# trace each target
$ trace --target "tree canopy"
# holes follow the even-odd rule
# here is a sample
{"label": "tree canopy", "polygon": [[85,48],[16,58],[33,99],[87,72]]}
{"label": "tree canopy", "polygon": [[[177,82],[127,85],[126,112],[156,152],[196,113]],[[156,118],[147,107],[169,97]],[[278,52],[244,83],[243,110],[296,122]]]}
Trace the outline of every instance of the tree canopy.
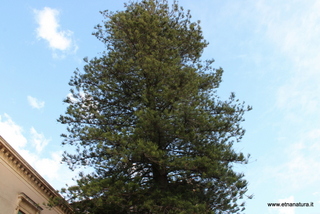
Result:
{"label": "tree canopy", "polygon": [[245,131],[240,125],[245,112],[252,108],[238,101],[233,93],[228,100],[221,100],[217,94],[217,89],[220,85],[223,72],[222,68],[216,69],[212,67],[214,60],[202,60],[201,56],[208,43],[204,40],[199,22],[193,22],[189,11],[185,12],[175,1],[172,6],[165,0],[144,0],[125,4],[125,10],[114,12],[106,11],[102,12],[105,19],[101,25],[96,26],[95,36],[105,44],[105,50],[101,55],[90,60],[85,59],[86,64],[81,72],[77,69],[70,81],[71,93],[64,101],[68,106],[65,114],[60,116],[58,121],[67,125],[67,134],[61,134],[64,138],[63,144],[72,145],[77,149],[73,152],[65,152],[63,161],[68,163],[70,167],[87,166],[93,168],[93,173],[81,174],[76,186],[66,189],[67,196],[77,212],[83,213],[236,213],[244,207],[240,202],[247,190],[247,183],[242,173],[235,172],[233,165],[247,163],[248,158],[233,149],[233,143],[241,140]]}

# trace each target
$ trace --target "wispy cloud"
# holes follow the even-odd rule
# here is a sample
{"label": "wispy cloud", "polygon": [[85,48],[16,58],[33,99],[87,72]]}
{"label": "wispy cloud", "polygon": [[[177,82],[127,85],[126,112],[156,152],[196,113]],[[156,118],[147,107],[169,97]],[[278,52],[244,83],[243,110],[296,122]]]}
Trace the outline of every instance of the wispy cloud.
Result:
{"label": "wispy cloud", "polygon": [[32,108],[40,109],[44,107],[45,103],[44,101],[41,101],[36,98],[35,98],[31,96],[27,96],[28,101]]}
{"label": "wispy cloud", "polygon": [[320,8],[320,2],[315,0],[311,0],[307,2],[295,1],[289,3],[270,0],[261,0],[256,3],[260,16],[261,26],[265,26],[267,39],[275,46],[279,54],[282,54],[292,65],[290,71],[283,71],[280,75],[287,74],[288,77],[279,88],[277,95],[277,105],[280,109],[293,110],[300,110],[306,113],[311,114],[317,111],[320,106],[320,94],[318,93],[320,86],[318,83],[320,80],[320,50],[320,16],[319,12]]}
{"label": "wispy cloud", "polygon": [[[34,162],[35,168],[41,172],[41,175],[44,176],[48,177],[50,179],[58,180],[62,178],[62,177],[66,178],[65,177],[61,175],[65,175],[70,174],[72,173],[65,171],[68,170],[64,164],[64,168],[61,164],[62,151],[54,151],[56,152],[52,152],[49,157],[45,158],[42,158],[41,161]],[[63,182],[67,182],[67,180],[63,180]]]}
{"label": "wispy cloud", "polygon": [[22,127],[14,123],[10,116],[6,114],[2,115],[4,116],[0,115],[0,135],[10,142],[11,145],[17,150],[21,149],[23,147],[27,144],[27,140],[23,135],[22,133],[23,131]]}
{"label": "wispy cloud", "polygon": [[282,78],[280,83],[277,85],[276,102],[275,104],[277,112],[281,112],[284,117],[279,120],[283,124],[278,134],[285,139],[276,151],[282,150],[284,155],[280,157],[285,161],[269,171],[278,171],[276,177],[286,183],[290,183],[292,187],[303,188],[307,186],[314,185],[320,181],[320,176],[316,173],[320,168],[319,157],[320,148],[318,145],[320,138],[320,127],[318,122],[320,103],[320,39],[320,12],[320,2],[316,0],[304,1],[293,1],[289,3],[285,1],[267,0],[256,1],[256,9],[259,14],[259,20],[261,29],[265,31],[266,38],[273,47],[277,56],[284,60],[283,65],[286,64],[286,70],[280,70],[278,76]]}
{"label": "wispy cloud", "polygon": [[41,152],[45,146],[49,143],[50,140],[45,138],[46,137],[42,134],[37,132],[33,126],[30,130],[31,136],[32,134],[32,140],[31,138],[32,143],[35,147],[37,151],[37,152]]}
{"label": "wispy cloud", "polygon": [[[33,127],[30,129],[31,139],[27,140],[24,134],[23,128],[15,123],[9,115],[5,114],[0,116],[0,134],[21,156],[43,176],[55,187],[58,188],[63,187],[66,183],[70,184],[74,183],[71,178],[76,174],[69,170],[67,166],[61,164],[62,151],[53,151],[48,153],[44,158],[39,155],[39,151],[44,151],[49,141],[43,134],[39,134]],[[68,176],[61,176],[62,174]],[[38,152],[33,152],[36,150]]]}
{"label": "wispy cloud", "polygon": [[320,179],[320,174],[318,173],[320,170],[320,147],[319,143],[320,139],[320,129],[315,129],[305,133],[303,132],[297,141],[293,143],[283,151],[283,155],[286,159],[286,161],[275,166],[271,166],[267,169],[266,174],[269,178],[273,178],[281,185],[283,189],[297,190],[301,190],[313,187],[319,183]]}
{"label": "wispy cloud", "polygon": [[34,10],[34,11],[38,25],[39,25],[36,31],[37,33],[38,38],[44,39],[45,40],[49,42],[49,47],[53,49],[54,50],[58,50],[62,51],[71,50],[71,49],[76,50],[77,48],[73,40],[72,41],[72,36],[73,32],[69,30],[61,30],[60,27],[59,20],[58,18],[60,13],[58,10],[47,7],[46,7],[41,10]]}

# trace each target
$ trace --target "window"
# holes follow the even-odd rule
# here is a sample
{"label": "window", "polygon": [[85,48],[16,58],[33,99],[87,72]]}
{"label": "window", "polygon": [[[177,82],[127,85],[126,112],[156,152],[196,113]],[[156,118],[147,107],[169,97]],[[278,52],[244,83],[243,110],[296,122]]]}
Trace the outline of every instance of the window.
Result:
{"label": "window", "polygon": [[41,210],[43,210],[39,205],[30,198],[24,193],[20,193],[18,197],[19,201],[18,202],[18,210],[17,214],[40,214]]}

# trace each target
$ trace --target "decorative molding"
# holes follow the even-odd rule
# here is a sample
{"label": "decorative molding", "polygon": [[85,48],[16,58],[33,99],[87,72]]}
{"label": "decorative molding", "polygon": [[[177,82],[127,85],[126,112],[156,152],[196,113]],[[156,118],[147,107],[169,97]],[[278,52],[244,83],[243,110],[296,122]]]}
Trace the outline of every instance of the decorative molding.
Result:
{"label": "decorative molding", "polygon": [[[49,199],[58,198],[63,198],[41,175],[29,164],[22,157],[0,134],[0,157],[3,157],[3,160],[14,169],[18,173],[22,176],[32,184]],[[73,213],[71,207],[67,205],[62,205],[58,207],[66,214],[70,214]]]}
{"label": "decorative molding", "polygon": [[39,213],[44,209],[35,202],[28,196],[25,193],[21,192],[18,197],[18,205],[16,209],[17,210],[22,210],[20,209],[24,210],[31,206],[31,210],[32,208],[37,214],[41,214]]}

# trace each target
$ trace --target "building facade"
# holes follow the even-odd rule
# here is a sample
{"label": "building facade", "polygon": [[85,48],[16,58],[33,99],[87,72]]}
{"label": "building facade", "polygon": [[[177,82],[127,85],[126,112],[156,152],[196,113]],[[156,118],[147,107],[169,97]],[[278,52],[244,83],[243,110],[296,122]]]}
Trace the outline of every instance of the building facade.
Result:
{"label": "building facade", "polygon": [[55,197],[62,198],[49,183],[37,173],[35,169],[28,164],[4,139],[0,135],[0,214],[71,214],[72,212],[71,208],[67,205],[63,205],[50,208],[46,205],[50,199]]}

